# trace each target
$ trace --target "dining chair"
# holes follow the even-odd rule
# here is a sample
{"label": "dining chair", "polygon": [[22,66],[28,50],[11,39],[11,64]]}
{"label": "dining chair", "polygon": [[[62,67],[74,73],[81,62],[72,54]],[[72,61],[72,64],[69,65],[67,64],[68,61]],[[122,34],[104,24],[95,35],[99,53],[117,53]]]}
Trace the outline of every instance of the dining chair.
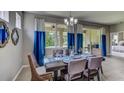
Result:
{"label": "dining chair", "polygon": [[86,76],[89,82],[89,80],[94,78],[94,76],[97,76],[98,81],[100,81],[99,70],[101,68],[102,62],[102,57],[89,57],[88,60],[88,67],[89,68],[85,69],[84,74],[85,78]]}
{"label": "dining chair", "polygon": [[28,58],[31,71],[31,81],[43,81],[48,80],[48,81],[52,80],[52,73],[48,72],[46,72],[45,66],[43,66],[39,67],[37,64],[37,62],[33,54],[28,54]]}
{"label": "dining chair", "polygon": [[78,79],[82,77],[82,74],[85,68],[86,64],[86,60],[85,59],[82,59],[78,60],[72,61],[68,63],[67,74],[65,74],[65,80],[69,81],[72,80]]}
{"label": "dining chair", "polygon": [[[102,52],[100,48],[93,48],[92,51],[92,55],[98,56],[102,56]],[[101,65],[101,69],[100,67],[101,71],[102,75],[103,73],[103,69]],[[106,58],[102,57],[103,61],[105,61],[105,59]]]}
{"label": "dining chair", "polygon": [[63,55],[63,49],[56,49],[54,50],[53,51],[53,57],[56,57],[58,55]]}
{"label": "dining chair", "polygon": [[77,52],[78,54],[82,54],[83,52],[83,48],[79,48]]}
{"label": "dining chair", "polygon": [[64,55],[69,56],[70,54],[70,49],[65,49]]}
{"label": "dining chair", "polygon": [[91,54],[97,56],[102,56],[102,52],[100,48],[92,48]]}

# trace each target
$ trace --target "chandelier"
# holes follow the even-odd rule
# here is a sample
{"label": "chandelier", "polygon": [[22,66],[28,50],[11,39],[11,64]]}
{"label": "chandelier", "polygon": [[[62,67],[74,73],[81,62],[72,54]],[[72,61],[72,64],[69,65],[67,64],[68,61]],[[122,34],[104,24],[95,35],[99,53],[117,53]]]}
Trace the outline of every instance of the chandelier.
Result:
{"label": "chandelier", "polygon": [[72,25],[77,24],[78,20],[78,19],[71,16],[71,10],[70,12],[70,16],[69,17],[64,19],[64,23],[68,26],[74,26]]}

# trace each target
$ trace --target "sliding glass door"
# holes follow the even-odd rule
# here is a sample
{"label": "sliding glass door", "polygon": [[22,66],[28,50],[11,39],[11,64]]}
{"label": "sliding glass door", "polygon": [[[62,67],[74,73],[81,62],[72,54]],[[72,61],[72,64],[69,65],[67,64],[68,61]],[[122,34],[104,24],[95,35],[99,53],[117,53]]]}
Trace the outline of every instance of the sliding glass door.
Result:
{"label": "sliding glass door", "polygon": [[83,30],[83,46],[84,52],[91,52],[91,50],[93,47],[96,48],[100,48],[101,42],[101,30],[100,29],[88,28],[83,28],[86,30]]}

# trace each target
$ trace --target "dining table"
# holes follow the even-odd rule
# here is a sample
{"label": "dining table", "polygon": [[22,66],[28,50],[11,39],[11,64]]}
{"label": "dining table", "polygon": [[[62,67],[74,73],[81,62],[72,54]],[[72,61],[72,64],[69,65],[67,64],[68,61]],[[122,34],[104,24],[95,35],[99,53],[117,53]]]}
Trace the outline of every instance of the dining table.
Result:
{"label": "dining table", "polygon": [[82,60],[85,59],[88,61],[89,56],[90,57],[93,57],[94,55],[88,53],[84,53],[82,54],[74,55],[66,56],[52,57],[45,57],[44,60],[45,65],[46,69],[46,71],[53,71],[54,73],[54,79],[55,81],[58,80],[58,70],[62,70],[66,68],[67,68],[69,62],[81,60],[82,58]]}

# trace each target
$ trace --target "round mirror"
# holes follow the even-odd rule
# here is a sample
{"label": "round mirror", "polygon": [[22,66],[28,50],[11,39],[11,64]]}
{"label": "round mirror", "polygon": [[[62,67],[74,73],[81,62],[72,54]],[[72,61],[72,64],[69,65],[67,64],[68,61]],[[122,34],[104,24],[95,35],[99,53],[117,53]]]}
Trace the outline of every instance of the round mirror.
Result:
{"label": "round mirror", "polygon": [[9,38],[9,31],[7,26],[6,23],[5,23],[1,21],[0,22],[0,48],[4,47],[8,42]]}
{"label": "round mirror", "polygon": [[12,41],[13,44],[16,45],[17,45],[17,44],[19,40],[19,36],[18,32],[16,28],[15,27],[12,31],[11,37]]}

